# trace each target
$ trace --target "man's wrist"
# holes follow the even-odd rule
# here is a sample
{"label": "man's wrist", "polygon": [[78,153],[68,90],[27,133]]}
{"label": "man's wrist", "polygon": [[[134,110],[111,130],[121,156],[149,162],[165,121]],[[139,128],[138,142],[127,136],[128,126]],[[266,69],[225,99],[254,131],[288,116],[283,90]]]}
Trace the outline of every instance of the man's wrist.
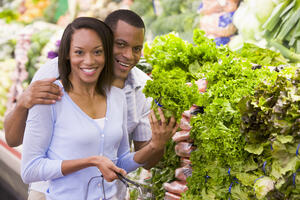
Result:
{"label": "man's wrist", "polygon": [[24,105],[21,101],[17,101],[16,105],[16,109],[20,112],[28,112],[29,108],[27,108],[25,104]]}
{"label": "man's wrist", "polygon": [[165,144],[160,142],[161,143],[155,142],[152,140],[149,142],[149,145],[152,151],[160,151],[164,150],[165,146]]}

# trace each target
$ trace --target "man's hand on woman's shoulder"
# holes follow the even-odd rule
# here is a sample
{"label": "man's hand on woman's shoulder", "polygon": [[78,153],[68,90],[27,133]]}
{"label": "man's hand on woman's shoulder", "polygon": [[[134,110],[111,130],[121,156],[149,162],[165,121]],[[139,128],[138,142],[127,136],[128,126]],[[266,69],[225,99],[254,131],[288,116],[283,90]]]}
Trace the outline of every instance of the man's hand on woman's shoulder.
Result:
{"label": "man's hand on woman's shoulder", "polygon": [[62,93],[61,88],[57,85],[53,83],[56,79],[57,78],[46,78],[48,79],[38,80],[30,84],[28,88],[24,91],[18,100],[18,105],[28,109],[37,104],[52,104],[61,99]]}

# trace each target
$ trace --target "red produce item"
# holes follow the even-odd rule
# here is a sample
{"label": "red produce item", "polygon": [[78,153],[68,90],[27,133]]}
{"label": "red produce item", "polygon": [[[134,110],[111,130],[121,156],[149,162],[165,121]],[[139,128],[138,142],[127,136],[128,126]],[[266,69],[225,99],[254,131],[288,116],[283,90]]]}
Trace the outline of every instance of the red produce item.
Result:
{"label": "red produce item", "polygon": [[170,183],[164,183],[163,186],[165,190],[172,193],[179,194],[179,196],[182,192],[183,193],[188,190],[188,187],[186,186],[186,182],[178,181],[174,181]]}
{"label": "red produce item", "polygon": [[196,83],[198,87],[198,91],[201,93],[204,93],[206,91],[207,87],[207,80],[205,79],[200,79],[195,82]]}
{"label": "red produce item", "polygon": [[190,118],[184,117],[184,115],[181,119],[179,127],[183,130],[185,130],[189,131],[191,128],[190,122]]}
{"label": "red produce item", "polygon": [[185,181],[186,181],[187,178],[192,175],[192,168],[189,166],[184,166],[186,167],[177,168],[175,171],[175,176],[178,180]]}
{"label": "red produce item", "polygon": [[192,146],[192,143],[186,142],[180,142],[176,144],[175,147],[175,152],[178,156],[183,157],[190,157],[191,152],[196,148]]}
{"label": "red produce item", "polygon": [[180,200],[181,196],[176,195],[178,194],[169,193],[171,192],[166,192],[165,195],[164,200]]}
{"label": "red produce item", "polygon": [[[202,93],[206,91],[207,85],[207,80],[205,79],[200,79],[196,81],[195,84],[197,85],[198,89],[199,92]],[[188,86],[192,86],[192,84],[193,83],[190,82],[186,83]]]}
{"label": "red produce item", "polygon": [[187,158],[181,157],[180,160],[180,166],[183,167],[187,166],[191,166],[191,160],[190,162],[189,158]]}
{"label": "red produce item", "polygon": [[193,111],[199,108],[198,106],[194,105],[193,106],[192,105],[190,109],[183,112],[182,117],[184,117],[188,119],[190,119],[187,121],[190,121],[191,116],[193,115]]}
{"label": "red produce item", "polygon": [[181,130],[181,131],[176,132],[173,136],[172,138],[174,142],[190,141],[188,140],[190,140],[190,136],[189,131],[185,130]]}

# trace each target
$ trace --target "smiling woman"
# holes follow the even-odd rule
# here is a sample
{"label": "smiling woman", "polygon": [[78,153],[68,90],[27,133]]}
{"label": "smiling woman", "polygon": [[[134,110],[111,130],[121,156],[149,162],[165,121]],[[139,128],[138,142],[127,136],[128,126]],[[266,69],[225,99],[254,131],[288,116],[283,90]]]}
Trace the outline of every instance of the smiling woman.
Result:
{"label": "smiling woman", "polygon": [[66,27],[60,44],[58,64],[60,77],[55,83],[61,87],[64,94],[61,100],[52,105],[35,105],[29,111],[23,142],[22,169],[22,178],[25,183],[31,183],[36,181],[49,180],[49,187],[46,194],[47,199],[63,200],[68,199],[97,199],[102,198],[109,199],[114,198],[117,192],[117,188],[114,180],[118,178],[116,173],[125,174],[143,165],[135,162],[134,157],[135,153],[130,153],[129,148],[127,128],[127,112],[125,94],[121,89],[111,86],[113,74],[113,61],[112,57],[113,37],[111,30],[106,24],[94,18],[82,17],[76,19]]}
{"label": "smiling woman", "polygon": [[[100,83],[96,85],[96,91],[103,95],[105,95],[104,88],[111,85],[113,73],[112,64],[112,47],[113,35],[111,31],[105,23],[101,23],[99,27],[94,24],[89,24],[84,21],[92,18],[82,18],[82,20],[67,26],[65,32],[62,37],[61,43],[61,47],[59,50],[59,57],[58,62],[60,77],[66,91],[70,91],[72,84],[70,79],[75,78],[74,76],[80,76],[80,73],[77,74],[76,67],[87,75],[90,74],[95,78],[94,83]],[[98,69],[93,74],[93,69]]]}
{"label": "smiling woman", "polygon": [[[71,82],[82,84],[91,83],[97,83],[98,78],[104,67],[105,61],[102,42],[97,35],[97,33],[92,30],[86,29],[78,29],[73,35],[71,43],[70,54],[71,69],[70,78]],[[86,38],[89,37],[88,43],[83,39]]]}

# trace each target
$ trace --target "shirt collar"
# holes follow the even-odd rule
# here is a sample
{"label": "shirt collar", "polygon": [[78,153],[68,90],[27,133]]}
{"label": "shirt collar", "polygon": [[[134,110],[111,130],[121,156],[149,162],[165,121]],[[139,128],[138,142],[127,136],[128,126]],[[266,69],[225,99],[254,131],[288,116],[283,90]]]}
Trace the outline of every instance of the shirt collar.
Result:
{"label": "shirt collar", "polygon": [[139,77],[133,72],[137,69],[134,68],[136,67],[132,68],[128,75],[127,79],[125,80],[125,84],[124,88],[125,90],[128,89],[137,89],[141,87],[142,87],[142,83],[143,82],[139,81]]}

